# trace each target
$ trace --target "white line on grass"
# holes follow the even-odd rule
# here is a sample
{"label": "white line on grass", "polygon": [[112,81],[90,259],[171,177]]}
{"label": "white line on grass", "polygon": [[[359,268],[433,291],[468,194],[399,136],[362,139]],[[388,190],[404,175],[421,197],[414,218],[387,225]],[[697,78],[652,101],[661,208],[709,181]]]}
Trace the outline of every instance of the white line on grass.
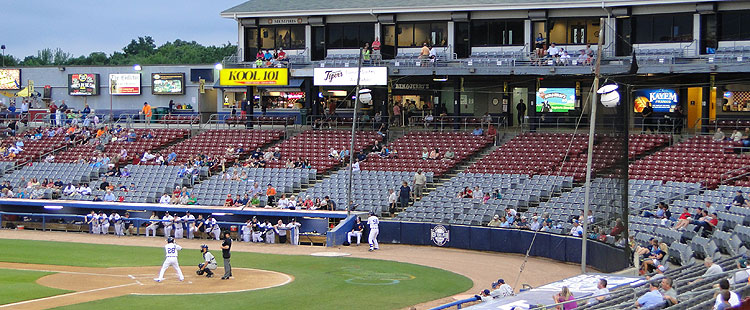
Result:
{"label": "white line on grass", "polygon": [[100,276],[123,277],[129,277],[125,275],[108,274],[92,273],[84,272],[64,271],[56,270],[36,269],[24,268],[8,267],[4,267],[0,266],[0,269],[18,270],[25,271],[29,271],[48,272],[52,273],[73,274],[85,275]]}
{"label": "white line on grass", "polygon": [[71,296],[99,291],[117,288],[135,285],[137,283],[131,283],[127,284],[94,289],[84,291],[80,291],[66,294],[58,295],[47,297],[42,298],[23,301],[4,305],[0,305],[0,308],[4,308],[16,306],[24,304],[36,302],[53,299],[62,297],[66,297]]}

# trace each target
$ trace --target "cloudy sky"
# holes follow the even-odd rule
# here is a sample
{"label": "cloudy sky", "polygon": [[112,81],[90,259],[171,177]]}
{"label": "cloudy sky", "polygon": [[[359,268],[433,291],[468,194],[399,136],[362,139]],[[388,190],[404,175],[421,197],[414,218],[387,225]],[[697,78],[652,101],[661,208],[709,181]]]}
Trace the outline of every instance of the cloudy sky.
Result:
{"label": "cloudy sky", "polygon": [[237,38],[236,24],[233,20],[220,18],[220,12],[245,1],[175,0],[170,1],[154,0],[106,1],[80,0],[72,1],[50,0],[29,0],[27,1],[7,1],[0,12],[0,20],[4,26],[0,30],[0,44],[6,45],[6,53],[21,59],[29,55],[36,55],[37,50],[45,48],[60,48],[76,56],[88,54],[95,51],[110,53],[119,51],[133,39],[139,36],[152,36],[158,46],[167,41],[178,39],[189,41],[196,41],[204,45],[219,45],[229,42],[236,44]]}

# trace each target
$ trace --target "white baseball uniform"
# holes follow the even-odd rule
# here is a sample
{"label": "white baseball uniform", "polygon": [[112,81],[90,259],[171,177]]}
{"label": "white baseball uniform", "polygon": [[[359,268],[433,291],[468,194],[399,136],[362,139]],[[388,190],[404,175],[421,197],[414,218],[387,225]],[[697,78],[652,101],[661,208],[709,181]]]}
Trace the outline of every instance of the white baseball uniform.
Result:
{"label": "white baseball uniform", "polygon": [[290,244],[295,245],[299,245],[299,229],[302,225],[298,222],[291,222],[286,225],[289,230]]}
{"label": "white baseball uniform", "polygon": [[375,216],[373,215],[368,218],[367,223],[369,226],[370,230],[368,240],[370,248],[371,249],[379,249],[378,240],[377,242],[377,237],[379,233],[379,219]]}
{"label": "white baseball uniform", "polygon": [[166,215],[161,219],[165,221],[163,222],[162,222],[164,226],[164,235],[165,237],[169,237],[171,234],[172,230],[172,226],[174,218],[170,215]]}
{"label": "white baseball uniform", "polygon": [[100,227],[101,227],[98,214],[94,214],[91,218],[92,232],[94,234],[100,234]]}
{"label": "white baseball uniform", "polygon": [[183,248],[175,243],[169,243],[164,246],[165,250],[165,260],[160,271],[158,278],[153,279],[160,282],[164,280],[164,274],[167,268],[171,266],[175,269],[177,274],[180,281],[184,281],[184,277],[179,266],[178,259],[178,252]]}
{"label": "white baseball uniform", "polygon": [[88,214],[85,216],[85,220],[88,225],[89,225],[89,229],[90,233],[94,234],[94,223],[93,221],[95,214]]}
{"label": "white baseball uniform", "polygon": [[110,220],[113,222],[115,231],[115,235],[119,236],[123,236],[124,235],[123,228],[123,222],[120,215],[116,213],[115,213],[110,216]]}
{"label": "white baseball uniform", "polygon": [[154,220],[158,220],[158,217],[155,215],[153,215],[149,218],[152,220],[148,226],[146,228],[146,237],[150,236],[149,235],[149,231],[153,232],[152,233],[151,237],[156,237],[156,233],[158,226],[158,221],[154,221]]}
{"label": "white baseball uniform", "polygon": [[251,229],[252,224],[253,223],[249,222],[245,224],[247,225],[243,225],[241,229],[242,231],[242,241],[245,242],[250,242],[251,238],[252,228]]}
{"label": "white baseball uniform", "polygon": [[183,217],[183,222],[184,220],[187,224],[188,231],[187,236],[188,234],[188,239],[193,239],[194,237],[194,233],[196,232],[195,217],[191,214],[190,214]]}
{"label": "white baseball uniform", "polygon": [[252,233],[251,231],[252,237],[252,242],[262,242],[262,238],[261,237],[263,233],[262,233],[260,229],[262,224],[254,222],[250,225],[252,225]]}
{"label": "white baseball uniform", "polygon": [[182,222],[182,218],[178,216],[174,216],[174,230],[175,228],[174,235],[175,239],[179,239],[183,238],[183,234],[184,230]]}
{"label": "white baseball uniform", "polygon": [[109,222],[109,218],[104,214],[100,216],[100,223],[101,234],[108,234],[109,230],[110,223]]}
{"label": "white baseball uniform", "polygon": [[266,243],[271,244],[275,243],[275,235],[276,231],[274,226],[273,225],[269,223],[268,225],[264,224],[264,228],[266,229],[265,233],[266,235],[265,239]]}
{"label": "white baseball uniform", "polygon": [[205,224],[206,228],[205,229],[208,234],[213,234],[215,240],[220,240],[220,228],[215,218],[209,218],[211,219],[206,219]]}

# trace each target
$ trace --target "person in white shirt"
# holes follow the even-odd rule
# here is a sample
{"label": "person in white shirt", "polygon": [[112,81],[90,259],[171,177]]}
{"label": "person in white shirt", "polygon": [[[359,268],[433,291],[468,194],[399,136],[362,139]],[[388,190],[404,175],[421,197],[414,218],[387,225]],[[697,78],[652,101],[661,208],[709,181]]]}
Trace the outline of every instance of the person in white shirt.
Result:
{"label": "person in white shirt", "polygon": [[289,230],[290,244],[295,245],[299,245],[299,230],[301,226],[301,225],[298,221],[297,223],[295,218],[292,218],[291,222],[289,222],[285,227]]}
{"label": "person in white shirt", "polygon": [[100,223],[99,216],[96,212],[92,211],[92,214],[88,223],[92,226],[91,230],[92,234],[100,234],[100,227],[101,229]]}
{"label": "person in white shirt", "polygon": [[551,43],[550,46],[547,51],[547,55],[555,60],[560,56],[560,51],[558,47],[557,48],[555,43]]}
{"label": "person in white shirt", "polygon": [[101,234],[108,234],[110,225],[109,218],[107,215],[102,212],[100,212],[99,217],[101,229]]}
{"label": "person in white shirt", "polygon": [[530,226],[530,229],[533,231],[537,231],[541,228],[541,224],[539,223],[537,215],[532,217],[532,222]]}
{"label": "person in white shirt", "polygon": [[115,197],[114,193],[110,190],[108,189],[103,198],[104,201],[107,202],[113,202],[115,201]]}
{"label": "person in white shirt", "polygon": [[244,242],[249,242],[251,241],[252,227],[252,222],[249,218],[241,228],[241,240]]}
{"label": "person in white shirt", "polygon": [[165,248],[165,259],[164,261],[158,277],[154,279],[156,282],[160,282],[164,281],[164,274],[166,270],[171,265],[175,270],[178,276],[179,281],[183,281],[184,277],[181,271],[178,261],[178,253],[182,248],[182,247],[174,243],[174,238],[168,236],[167,243],[164,248]]}
{"label": "person in white shirt", "polygon": [[187,232],[188,239],[193,239],[194,235],[197,230],[195,225],[196,221],[195,217],[194,217],[188,210],[183,218],[183,221],[187,223],[188,234]]}
{"label": "person in white shirt", "polygon": [[114,212],[110,215],[109,219],[112,223],[114,225],[115,233],[116,236],[123,236],[124,234],[122,217],[118,214],[118,213]]}
{"label": "person in white shirt", "polygon": [[370,230],[368,238],[368,242],[370,247],[369,251],[379,250],[379,247],[377,239],[379,232],[379,220],[375,214],[375,213],[371,211],[368,218],[367,223]]}
{"label": "person in white shirt", "polygon": [[269,244],[271,244],[275,243],[275,236],[276,230],[274,225],[272,224],[267,220],[261,225],[261,227],[265,232],[265,242]]}
{"label": "person in white shirt", "polygon": [[286,243],[287,237],[287,233],[286,226],[280,218],[277,223],[274,227],[278,236],[279,236],[279,243],[284,244]]}
{"label": "person in white shirt", "polygon": [[594,305],[594,304],[602,302],[610,298],[609,291],[608,287],[607,289],[607,284],[608,284],[606,279],[600,279],[597,285],[597,289],[592,295],[598,297],[594,297],[589,299],[587,304],[590,305]]}
{"label": "person in white shirt", "polygon": [[[713,309],[717,309],[720,304],[724,302],[724,300],[719,292],[723,290],[729,290],[730,287],[729,281],[726,279],[720,279],[719,284],[720,291],[716,293],[715,302]],[[730,297],[728,301],[731,307],[735,307],[739,306],[741,302],[738,294],[734,292],[729,291]]]}
{"label": "person in white shirt", "polygon": [[704,266],[708,268],[706,270],[704,273],[701,278],[699,278],[688,283],[691,285],[707,277],[709,277],[722,273],[723,271],[722,267],[718,264],[714,264],[712,257],[706,257],[704,260]]}
{"label": "person in white shirt", "polygon": [[575,237],[579,237],[583,236],[583,229],[580,225],[578,220],[574,220],[573,223],[573,227],[571,228],[570,235]]}
{"label": "person in white shirt", "polygon": [[216,219],[209,215],[206,219],[205,222],[205,231],[209,236],[213,233],[214,239],[218,241],[220,237],[220,227],[217,223]]}
{"label": "person in white shirt", "polygon": [[570,62],[571,56],[566,52],[568,51],[563,51],[561,56],[560,57],[560,62],[562,65],[566,65],[570,64]]}
{"label": "person in white shirt", "polygon": [[282,194],[282,197],[278,200],[277,204],[277,208],[282,209],[287,209],[289,206],[289,201],[286,197],[285,194]]}
{"label": "person in white shirt", "polygon": [[511,286],[505,283],[506,282],[502,279],[498,279],[498,281],[492,284],[492,288],[495,289],[489,294],[494,298],[498,298],[512,296],[513,294],[513,290]]}
{"label": "person in white shirt", "polygon": [[360,171],[360,165],[359,161],[356,161],[356,158],[354,164],[352,164],[352,171]]}
{"label": "person in white shirt", "polygon": [[77,193],[82,196],[87,196],[91,195],[91,190],[88,184],[83,184],[77,189]]}
{"label": "person in white shirt", "polygon": [[171,199],[169,195],[165,193],[166,194],[163,194],[159,201],[159,204],[170,204]]}
{"label": "person in white shirt", "polygon": [[163,217],[162,218],[163,222],[162,223],[164,227],[164,236],[167,237],[171,236],[171,234],[173,226],[174,217],[167,211]]}
{"label": "person in white shirt", "polygon": [[394,213],[396,209],[396,204],[398,200],[398,197],[394,189],[389,189],[388,203],[389,207],[389,211],[390,213]]}
{"label": "person in white shirt", "polygon": [[175,239],[179,239],[183,238],[184,227],[183,226],[182,217],[179,216],[175,214],[174,218],[174,235]]}
{"label": "person in white shirt", "polygon": [[157,220],[159,219],[155,212],[152,212],[152,214],[150,218],[150,223],[146,228],[146,237],[149,237],[149,232],[152,232],[152,237],[156,237],[156,233],[158,226],[159,221]]}
{"label": "person in white shirt", "polygon": [[66,196],[70,196],[76,193],[76,187],[71,183],[66,186],[63,192]]}
{"label": "person in white shirt", "polygon": [[148,153],[148,151],[145,151],[140,161],[143,162],[147,162],[156,158],[156,156],[152,154]]}

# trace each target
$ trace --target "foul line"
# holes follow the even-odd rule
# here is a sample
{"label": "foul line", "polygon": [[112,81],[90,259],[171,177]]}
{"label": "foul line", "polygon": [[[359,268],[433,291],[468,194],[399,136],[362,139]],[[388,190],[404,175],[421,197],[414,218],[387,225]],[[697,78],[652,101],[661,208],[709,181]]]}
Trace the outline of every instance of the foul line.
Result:
{"label": "foul line", "polygon": [[4,267],[0,266],[0,269],[17,270],[26,271],[30,271],[47,272],[51,273],[74,274],[86,275],[99,276],[122,277],[130,277],[125,275],[107,274],[94,273],[84,272],[66,271],[52,270],[40,269],[22,268],[8,267]]}
{"label": "foul line", "polygon": [[80,291],[66,294],[58,295],[30,300],[13,303],[10,304],[0,305],[0,308],[5,308],[15,306],[41,301],[53,299],[61,297],[65,297],[94,292],[111,289],[129,286],[136,285],[136,283],[131,283],[127,284],[94,289],[84,291]]}
{"label": "foul line", "polygon": [[223,294],[230,293],[245,292],[266,289],[278,287],[285,285],[293,281],[293,277],[287,274],[279,272],[268,270],[257,269],[249,268],[232,268],[235,269],[240,269],[252,271],[257,271],[274,274],[283,275],[287,280],[281,283],[269,286],[255,288],[249,289],[245,289],[228,291],[212,292],[208,293],[204,292],[194,293],[187,293],[165,294],[158,294],[136,293],[132,293],[129,295],[143,295],[148,296],[171,295],[194,295],[217,294]]}

